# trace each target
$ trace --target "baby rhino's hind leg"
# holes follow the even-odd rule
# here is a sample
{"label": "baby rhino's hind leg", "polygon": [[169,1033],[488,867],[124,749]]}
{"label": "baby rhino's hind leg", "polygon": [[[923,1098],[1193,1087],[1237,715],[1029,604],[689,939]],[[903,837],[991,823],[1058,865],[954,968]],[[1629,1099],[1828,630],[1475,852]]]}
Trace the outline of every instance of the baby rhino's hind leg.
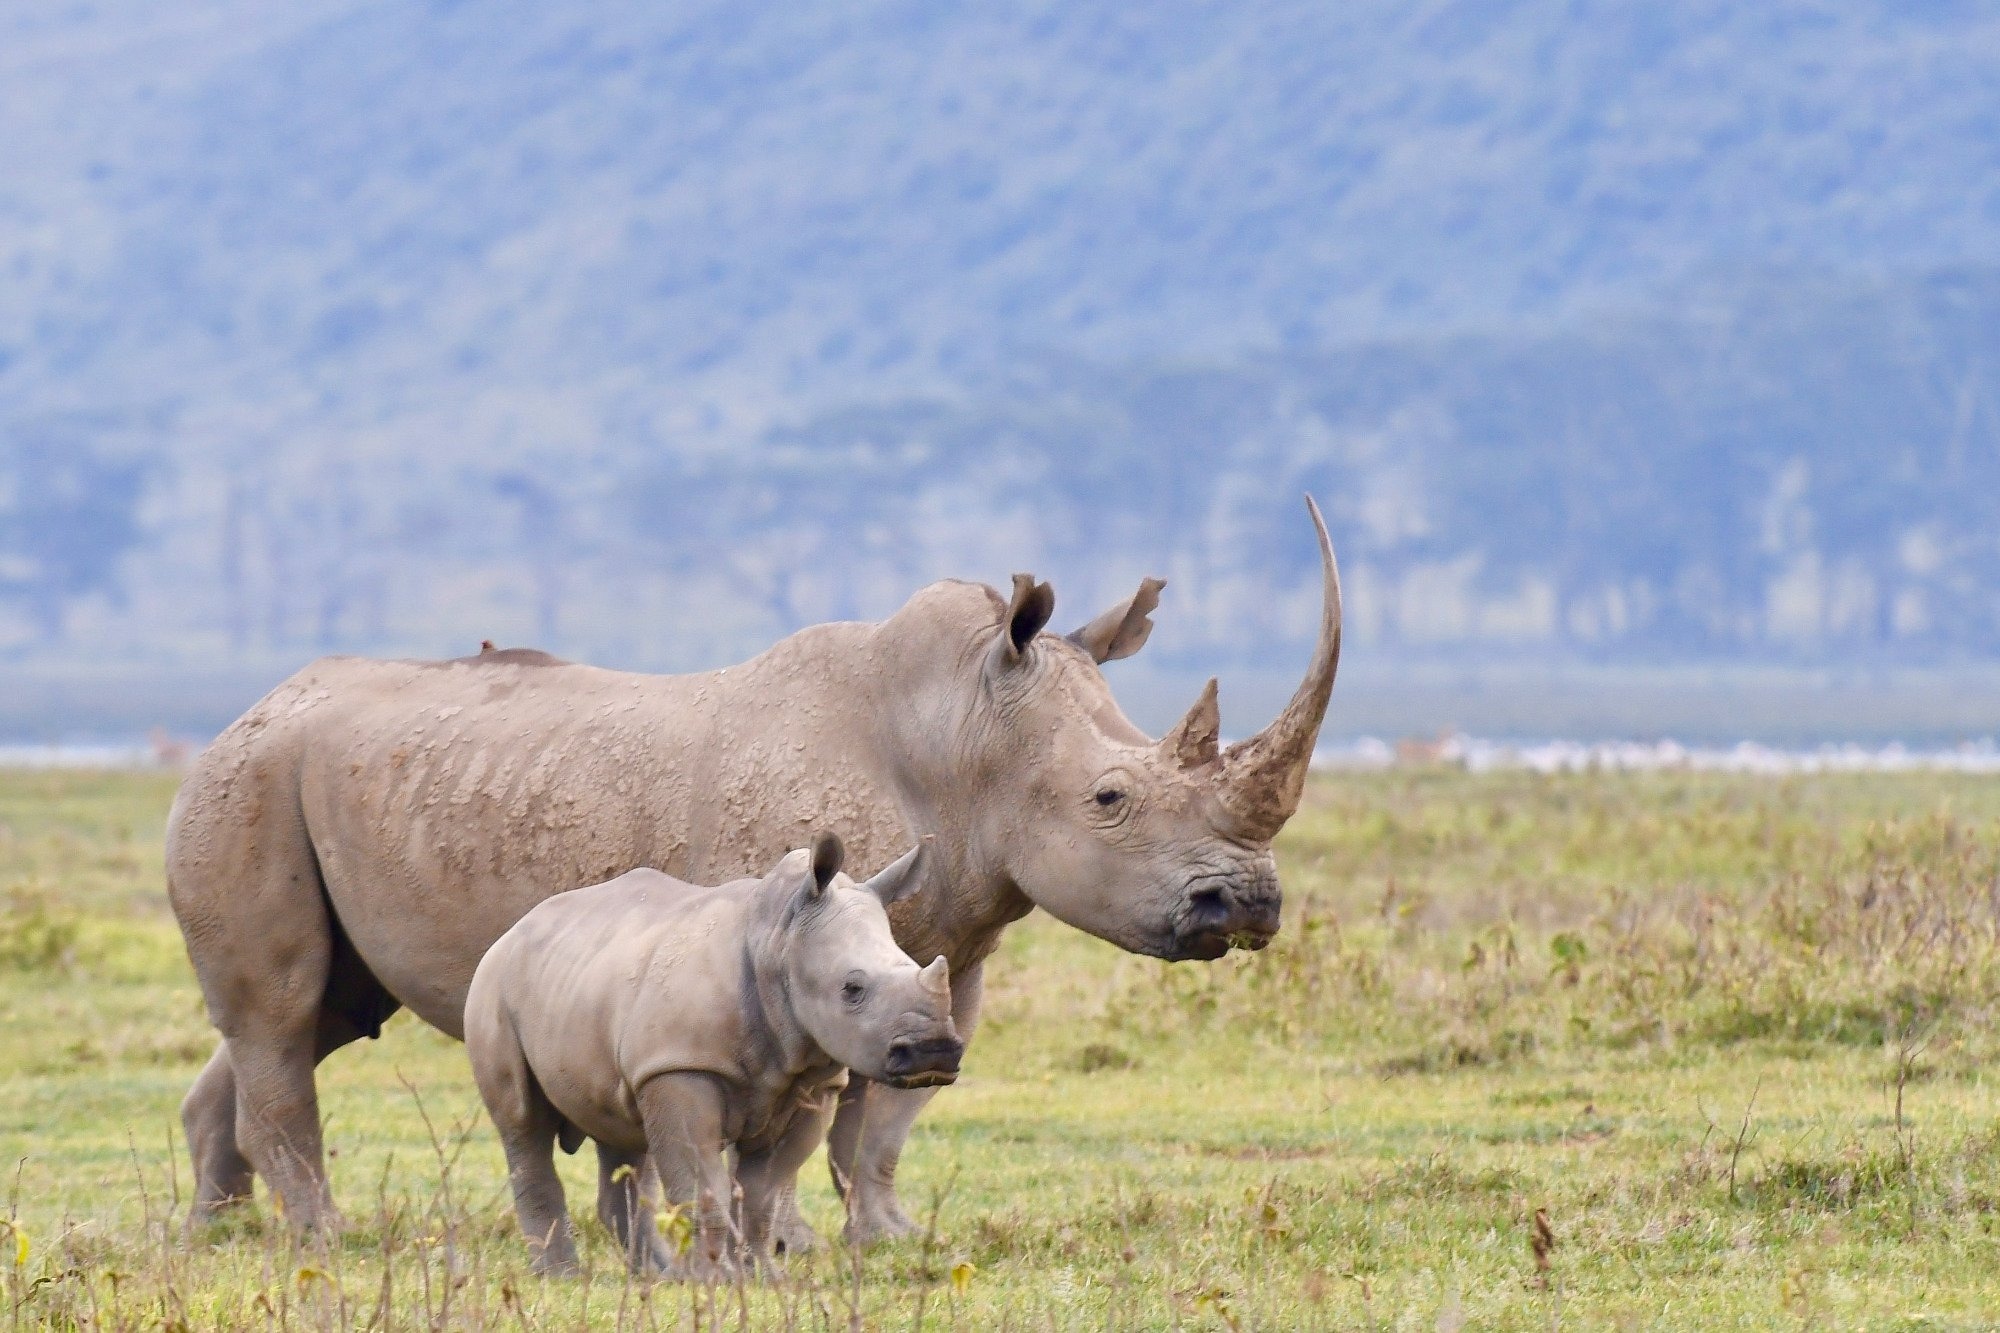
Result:
{"label": "baby rhino's hind leg", "polygon": [[665,1271],[671,1262],[654,1219],[657,1200],[657,1179],[648,1153],[643,1150],[617,1150],[601,1143],[597,1145],[599,1165],[598,1215],[601,1221],[616,1238],[634,1272]]}
{"label": "baby rhino's hind leg", "polygon": [[571,1275],[580,1270],[564,1192],[553,1163],[554,1124],[543,1130],[530,1124],[500,1130],[520,1225],[533,1253],[533,1270],[546,1275]]}
{"label": "baby rhino's hind leg", "polygon": [[504,1019],[497,1015],[476,1014],[469,1005],[466,1038],[478,1087],[495,1123],[505,1153],[518,1220],[533,1255],[532,1268],[543,1275],[572,1275],[580,1270],[562,1184],[554,1166],[554,1145],[563,1121],[542,1090]]}

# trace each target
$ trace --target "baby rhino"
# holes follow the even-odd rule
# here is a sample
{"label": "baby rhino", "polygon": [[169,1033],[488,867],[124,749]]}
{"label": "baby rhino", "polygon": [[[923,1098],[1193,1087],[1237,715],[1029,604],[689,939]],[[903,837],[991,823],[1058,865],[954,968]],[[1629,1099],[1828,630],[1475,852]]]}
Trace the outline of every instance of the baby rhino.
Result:
{"label": "baby rhino", "polygon": [[[839,872],[844,853],[838,838],[822,832],[811,849],[791,852],[765,878],[699,888],[646,868],[542,901],[494,944],[477,968],[467,999],[464,1031],[478,1086],[503,1139],[518,1216],[542,1273],[574,1272],[577,1254],[551,1148],[595,1140],[606,1171],[623,1180],[604,1216],[635,1266],[690,1277],[735,1261],[738,1242],[751,1257],[768,1256],[773,1213],[825,1132],[849,1068],[894,1086],[923,1087],[953,1082],[964,1049],[951,1021],[947,960],[921,968],[894,944],[885,908],[921,884],[920,846],[861,886]],[[685,1206],[694,1228],[684,1254],[667,1253],[638,1189],[649,1152],[669,1203]]]}

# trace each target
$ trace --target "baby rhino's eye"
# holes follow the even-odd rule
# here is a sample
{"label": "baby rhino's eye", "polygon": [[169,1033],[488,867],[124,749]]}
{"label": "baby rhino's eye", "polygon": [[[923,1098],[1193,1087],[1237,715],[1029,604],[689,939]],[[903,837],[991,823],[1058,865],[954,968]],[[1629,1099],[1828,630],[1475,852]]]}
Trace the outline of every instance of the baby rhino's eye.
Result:
{"label": "baby rhino's eye", "polygon": [[1106,787],[1097,791],[1095,795],[1095,801],[1099,806],[1108,808],[1123,799],[1123,793],[1115,788]]}
{"label": "baby rhino's eye", "polygon": [[859,980],[849,980],[843,985],[842,990],[843,999],[850,1004],[858,1003],[863,997],[865,992],[865,986]]}

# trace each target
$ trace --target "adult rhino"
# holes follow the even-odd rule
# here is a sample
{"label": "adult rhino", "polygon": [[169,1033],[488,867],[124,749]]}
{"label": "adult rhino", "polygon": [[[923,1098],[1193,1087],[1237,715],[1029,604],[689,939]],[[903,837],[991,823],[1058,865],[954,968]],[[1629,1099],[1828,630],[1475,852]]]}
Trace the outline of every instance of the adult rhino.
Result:
{"label": "adult rhino", "polygon": [[[235,723],[193,764],[171,813],[166,853],[169,895],[221,1042],[182,1106],[197,1181],[192,1221],[250,1193],[253,1170],[263,1172],[295,1226],[333,1225],[313,1073],[318,1062],[406,1006],[430,1025],[461,1038],[467,987],[485,950],[541,899],[645,865],[697,884],[754,875],[823,826],[839,829],[857,866],[878,871],[921,836],[933,836],[922,888],[891,911],[896,942],[913,957],[949,959],[955,1026],[970,1041],[980,1011],[982,966],[1006,927],[1036,907],[1131,952],[1182,961],[1264,946],[1280,926],[1280,894],[1269,844],[1297,807],[1339,660],[1341,608],[1336,562],[1319,511],[1307,498],[1323,564],[1323,616],[1313,663],[1284,712],[1258,735],[1221,749],[1215,681],[1162,741],[1151,741],[1121,714],[1098,667],[1143,645],[1162,582],[1147,579],[1134,596],[1066,637],[1043,633],[1055,606],[1049,585],[1016,575],[1010,599],[985,586],[948,580],[923,589],[886,621],[809,627],[738,667],[676,677],[613,672],[512,649],[442,663],[324,658],[285,681]],[[933,1090],[904,1090],[854,1081],[828,1138],[836,1182],[848,1193],[849,1235],[864,1241],[912,1229],[893,1189],[899,1150]],[[611,1163],[600,1158],[600,1211],[617,1206]]]}

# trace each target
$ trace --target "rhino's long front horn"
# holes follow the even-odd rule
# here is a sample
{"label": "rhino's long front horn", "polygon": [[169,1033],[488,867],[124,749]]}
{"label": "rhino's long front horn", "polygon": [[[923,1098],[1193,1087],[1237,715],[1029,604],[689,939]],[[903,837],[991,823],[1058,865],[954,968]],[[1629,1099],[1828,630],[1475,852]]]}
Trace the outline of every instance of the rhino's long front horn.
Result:
{"label": "rhino's long front horn", "polygon": [[1300,804],[1308,768],[1336,675],[1341,644],[1342,608],[1338,570],[1330,540],[1317,504],[1308,496],[1306,501],[1318,538],[1323,569],[1322,621],[1315,655],[1306,675],[1283,712],[1258,735],[1229,746],[1222,755],[1220,800],[1240,835],[1255,841],[1270,841],[1284,825]]}

